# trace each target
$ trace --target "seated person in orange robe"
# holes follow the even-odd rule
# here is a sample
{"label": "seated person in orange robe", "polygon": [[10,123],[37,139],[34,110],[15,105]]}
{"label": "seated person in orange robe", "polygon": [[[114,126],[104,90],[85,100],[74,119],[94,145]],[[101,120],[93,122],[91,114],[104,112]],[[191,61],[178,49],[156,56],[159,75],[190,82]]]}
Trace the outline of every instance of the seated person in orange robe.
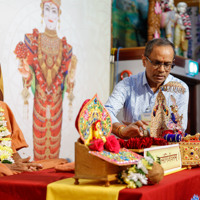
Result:
{"label": "seated person in orange robe", "polygon": [[31,163],[30,161],[30,157],[23,159],[20,156],[17,151],[21,149],[21,148],[28,147],[28,146],[25,140],[22,132],[18,125],[12,112],[8,105],[4,102],[0,101],[0,108],[1,108],[5,111],[3,111],[5,119],[3,120],[7,122],[7,128],[11,135],[7,136],[11,138],[11,147],[13,151],[13,160],[16,161],[12,164],[6,164],[0,163],[0,175],[12,175],[12,174],[17,172],[18,173],[24,171],[35,171],[42,168],[42,165],[39,163]]}
{"label": "seated person in orange robe", "polygon": [[[0,101],[0,108],[2,108],[4,113],[5,120],[7,123],[7,129],[12,134],[8,136],[11,138],[11,146],[13,151],[13,155],[12,157],[15,162],[12,164],[6,164],[0,163],[0,176],[5,175],[11,175],[25,171],[30,171],[28,172],[36,171],[42,169],[55,168],[56,170],[63,171],[70,171],[74,169],[74,163],[70,163],[65,159],[57,158],[59,159],[54,159],[42,160],[30,162],[30,157],[29,157],[22,159],[18,153],[17,151],[28,146],[26,142],[23,134],[17,123],[13,114],[11,110],[8,105],[4,102]],[[63,170],[63,167],[65,167],[65,170]]]}

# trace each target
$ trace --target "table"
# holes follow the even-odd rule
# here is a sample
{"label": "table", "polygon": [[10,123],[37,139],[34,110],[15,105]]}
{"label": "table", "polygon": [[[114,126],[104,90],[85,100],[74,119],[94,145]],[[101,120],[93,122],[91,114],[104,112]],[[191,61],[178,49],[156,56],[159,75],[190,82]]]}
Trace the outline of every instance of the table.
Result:
{"label": "table", "polygon": [[[195,168],[190,170],[185,170],[172,174],[165,176],[159,184],[151,186],[143,186],[142,188],[134,189],[124,189],[120,191],[119,196],[119,200],[128,200],[132,199],[137,200],[190,200],[194,197],[194,195],[200,196],[200,168]],[[46,200],[46,189],[48,184],[58,180],[71,177],[75,175],[72,173],[58,173],[53,169],[49,169],[36,172],[26,172],[21,174],[10,176],[4,177],[0,177],[0,199],[7,200],[41,200]]]}
{"label": "table", "polygon": [[25,172],[20,174],[9,176],[4,177],[0,177],[0,200],[45,200],[46,198],[46,193],[47,185],[55,181],[74,176],[74,174],[72,173],[59,173],[54,170],[55,169],[46,169],[48,170],[43,170],[35,172]]}

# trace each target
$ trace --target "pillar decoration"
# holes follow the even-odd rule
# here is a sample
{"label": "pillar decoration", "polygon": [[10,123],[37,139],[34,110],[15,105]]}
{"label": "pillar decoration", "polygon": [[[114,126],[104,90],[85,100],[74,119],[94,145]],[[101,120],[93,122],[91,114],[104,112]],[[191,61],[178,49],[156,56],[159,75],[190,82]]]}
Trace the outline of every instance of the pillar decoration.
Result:
{"label": "pillar decoration", "polygon": [[160,35],[160,21],[161,15],[160,0],[149,0],[149,4],[148,17],[148,41],[153,39],[153,38],[161,36]]}

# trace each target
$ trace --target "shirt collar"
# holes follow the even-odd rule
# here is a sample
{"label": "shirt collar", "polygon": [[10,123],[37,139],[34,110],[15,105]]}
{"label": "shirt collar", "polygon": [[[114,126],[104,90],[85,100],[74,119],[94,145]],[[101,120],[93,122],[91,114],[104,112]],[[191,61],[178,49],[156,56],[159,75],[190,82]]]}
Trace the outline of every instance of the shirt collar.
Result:
{"label": "shirt collar", "polygon": [[[143,85],[148,84],[149,86],[146,76],[146,71],[144,71],[143,76]],[[164,82],[164,84],[162,85],[164,85],[171,81],[172,80],[172,76],[170,73]]]}
{"label": "shirt collar", "polygon": [[146,84],[148,84],[146,76],[146,71],[144,71],[143,74],[143,86]]}

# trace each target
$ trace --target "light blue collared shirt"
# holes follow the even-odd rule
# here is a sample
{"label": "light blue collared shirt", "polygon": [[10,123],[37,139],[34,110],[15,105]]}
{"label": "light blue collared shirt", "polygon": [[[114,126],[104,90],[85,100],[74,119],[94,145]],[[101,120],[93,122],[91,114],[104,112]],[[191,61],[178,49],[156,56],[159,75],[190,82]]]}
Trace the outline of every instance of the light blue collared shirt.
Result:
{"label": "light blue collared shirt", "polygon": [[[111,95],[105,105],[110,114],[112,119],[112,123],[119,122],[119,121],[116,117],[120,110],[123,108],[124,121],[129,122],[135,122],[141,119],[141,114],[145,112],[148,107],[152,110],[155,104],[157,95],[159,90],[155,93],[151,89],[147,81],[145,71],[135,75],[133,75],[124,79],[117,84],[114,89]],[[185,90],[184,94],[168,92],[162,91],[165,96],[167,104],[170,110],[170,105],[173,105],[173,102],[171,100],[170,95],[173,95],[176,100],[176,103],[178,107],[178,111],[179,115],[183,114],[182,126],[183,126],[184,131],[187,127],[188,113],[189,91],[188,86],[184,82],[177,78],[169,74],[167,78],[164,83],[165,84],[171,81],[175,81],[181,83]]]}

